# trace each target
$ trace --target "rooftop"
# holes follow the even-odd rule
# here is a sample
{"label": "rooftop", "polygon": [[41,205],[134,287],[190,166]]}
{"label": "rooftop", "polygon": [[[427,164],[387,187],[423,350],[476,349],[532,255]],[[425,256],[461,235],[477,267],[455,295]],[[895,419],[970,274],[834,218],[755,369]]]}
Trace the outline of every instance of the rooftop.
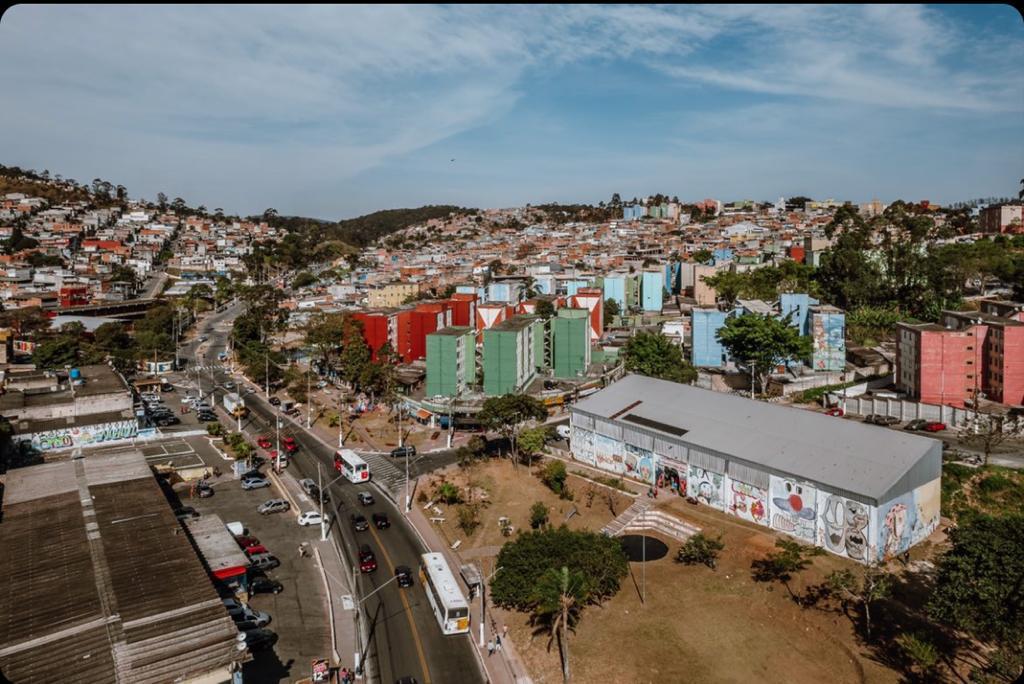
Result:
{"label": "rooftop", "polygon": [[936,459],[934,477],[938,477],[941,461],[941,446],[937,440],[832,417],[811,411],[786,407],[638,375],[630,375],[578,403],[573,410],[604,418],[632,423],[673,437],[684,444],[748,462],[779,474],[800,477],[878,501],[886,501],[892,491],[918,463],[930,457]]}
{"label": "rooftop", "polygon": [[24,683],[61,681],[71,675],[76,682],[160,682],[189,679],[246,658],[235,648],[237,631],[140,451],[19,468],[8,472],[0,528],[0,571],[7,580],[0,591],[0,671],[7,680]]}
{"label": "rooftop", "polygon": [[486,332],[518,332],[532,325],[536,319],[531,317],[517,316],[510,319],[503,321],[484,331],[486,336]]}
{"label": "rooftop", "polygon": [[473,333],[473,329],[465,326],[456,326],[454,327],[447,327],[429,334],[430,335],[457,336],[461,336]]}

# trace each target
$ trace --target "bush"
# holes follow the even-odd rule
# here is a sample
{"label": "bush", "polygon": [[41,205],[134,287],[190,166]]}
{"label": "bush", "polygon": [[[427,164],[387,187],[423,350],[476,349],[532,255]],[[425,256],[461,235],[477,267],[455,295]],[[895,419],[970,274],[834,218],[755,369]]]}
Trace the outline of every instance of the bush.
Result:
{"label": "bush", "polygon": [[446,504],[451,505],[461,503],[462,498],[458,488],[454,484],[447,482],[443,482],[438,487],[435,493],[435,498]]}
{"label": "bush", "polygon": [[541,472],[540,477],[543,483],[550,489],[561,497],[565,498],[567,472],[564,462],[557,460],[553,460],[546,464]]}
{"label": "bush", "polygon": [[468,537],[472,535],[478,527],[480,523],[479,516],[479,504],[471,504],[467,505],[458,506],[457,513],[458,526]]}
{"label": "bush", "polygon": [[529,610],[532,595],[540,577],[548,571],[568,567],[591,579],[593,583],[592,598],[598,601],[611,597],[619,590],[621,580],[628,574],[628,562],[619,540],[589,531],[573,531],[564,526],[557,528],[548,527],[541,530],[524,532],[515,540],[504,545],[498,555],[496,566],[502,567],[492,584],[492,593],[495,603],[504,607]]}
{"label": "bush", "polygon": [[212,422],[207,424],[206,428],[209,435],[213,437],[219,437],[224,434],[224,430],[222,425],[218,422]]}
{"label": "bush", "polygon": [[721,540],[721,534],[716,538],[711,538],[700,532],[690,537],[683,546],[678,550],[676,561],[688,565],[703,564],[713,569],[716,568],[718,555],[724,548],[724,544]]}
{"label": "bush", "polygon": [[533,529],[538,529],[547,524],[549,519],[548,508],[543,503],[538,501],[531,507],[530,524]]}

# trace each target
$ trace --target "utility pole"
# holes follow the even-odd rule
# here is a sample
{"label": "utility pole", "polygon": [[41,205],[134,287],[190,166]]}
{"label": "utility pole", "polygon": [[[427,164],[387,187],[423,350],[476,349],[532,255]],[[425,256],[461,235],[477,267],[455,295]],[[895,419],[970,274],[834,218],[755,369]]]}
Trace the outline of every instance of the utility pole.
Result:
{"label": "utility pole", "polygon": [[307,393],[306,397],[307,401],[307,413],[306,428],[310,430],[311,424],[311,400],[310,377],[311,373],[309,368],[307,368]]}
{"label": "utility pole", "polygon": [[277,410],[277,414],[275,415],[276,431],[276,467],[278,472],[281,472],[281,453],[280,430],[282,420],[281,419],[280,408],[278,405]]}
{"label": "utility pole", "polygon": [[267,351],[265,351],[265,397],[269,399],[269,355]]}

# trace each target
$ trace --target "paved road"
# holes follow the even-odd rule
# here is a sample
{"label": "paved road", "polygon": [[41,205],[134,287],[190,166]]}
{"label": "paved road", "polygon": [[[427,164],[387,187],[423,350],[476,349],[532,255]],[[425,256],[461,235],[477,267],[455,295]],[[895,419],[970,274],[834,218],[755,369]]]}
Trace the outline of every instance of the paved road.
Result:
{"label": "paved road", "polygon": [[[441,633],[422,588],[400,589],[395,582],[383,585],[393,577],[395,565],[405,565],[415,570],[420,555],[426,551],[395,505],[377,493],[375,506],[361,507],[355,495],[362,488],[340,479],[329,486],[336,523],[331,530],[353,566],[359,545],[367,543],[377,556],[378,571],[358,578],[360,596],[368,596],[362,607],[362,618],[371,634],[368,652],[368,669],[380,682],[392,682],[402,676],[415,676],[420,683],[469,682],[483,681],[467,635],[446,636]],[[228,323],[242,308],[237,304],[209,318],[200,325],[199,334],[211,338],[205,343],[191,342],[181,347],[183,357],[194,359],[198,348],[200,364],[214,367],[203,372],[203,388],[209,391],[211,373],[219,386],[214,396],[218,402],[224,393],[222,385],[231,376],[217,368],[216,355],[225,349]],[[317,479],[322,474],[325,482],[337,475],[333,468],[333,445],[327,444],[295,422],[286,418],[282,434],[292,435],[301,447],[289,467],[297,470],[296,476]],[[274,439],[274,420],[278,412],[258,395],[246,393],[246,404],[252,412],[244,422]],[[393,524],[389,529],[355,532],[349,523],[349,515],[356,510],[364,513],[385,512]],[[371,455],[368,459],[374,477],[382,480],[381,486],[393,486],[399,468],[385,457]],[[455,456],[449,453],[415,459],[410,465],[414,474],[451,462]],[[381,590],[369,596],[377,588],[383,586]]]}

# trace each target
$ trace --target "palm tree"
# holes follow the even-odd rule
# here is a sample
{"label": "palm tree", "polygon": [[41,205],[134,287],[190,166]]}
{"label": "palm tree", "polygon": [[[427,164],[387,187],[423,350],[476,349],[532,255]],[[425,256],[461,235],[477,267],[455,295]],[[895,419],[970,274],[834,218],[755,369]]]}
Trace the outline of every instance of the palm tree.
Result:
{"label": "palm tree", "polygon": [[1024,199],[1024,178],[1022,178],[1020,182],[1020,183],[1022,187],[1020,191],[1018,193],[1018,199]]}
{"label": "palm tree", "polygon": [[589,598],[590,592],[589,585],[585,577],[577,572],[571,572],[564,566],[558,570],[551,568],[539,578],[535,587],[533,597],[534,609],[533,620],[541,624],[543,630],[549,630],[548,651],[556,639],[558,640],[564,682],[569,682],[570,678],[568,641],[568,631],[573,630],[579,619],[583,607]]}

